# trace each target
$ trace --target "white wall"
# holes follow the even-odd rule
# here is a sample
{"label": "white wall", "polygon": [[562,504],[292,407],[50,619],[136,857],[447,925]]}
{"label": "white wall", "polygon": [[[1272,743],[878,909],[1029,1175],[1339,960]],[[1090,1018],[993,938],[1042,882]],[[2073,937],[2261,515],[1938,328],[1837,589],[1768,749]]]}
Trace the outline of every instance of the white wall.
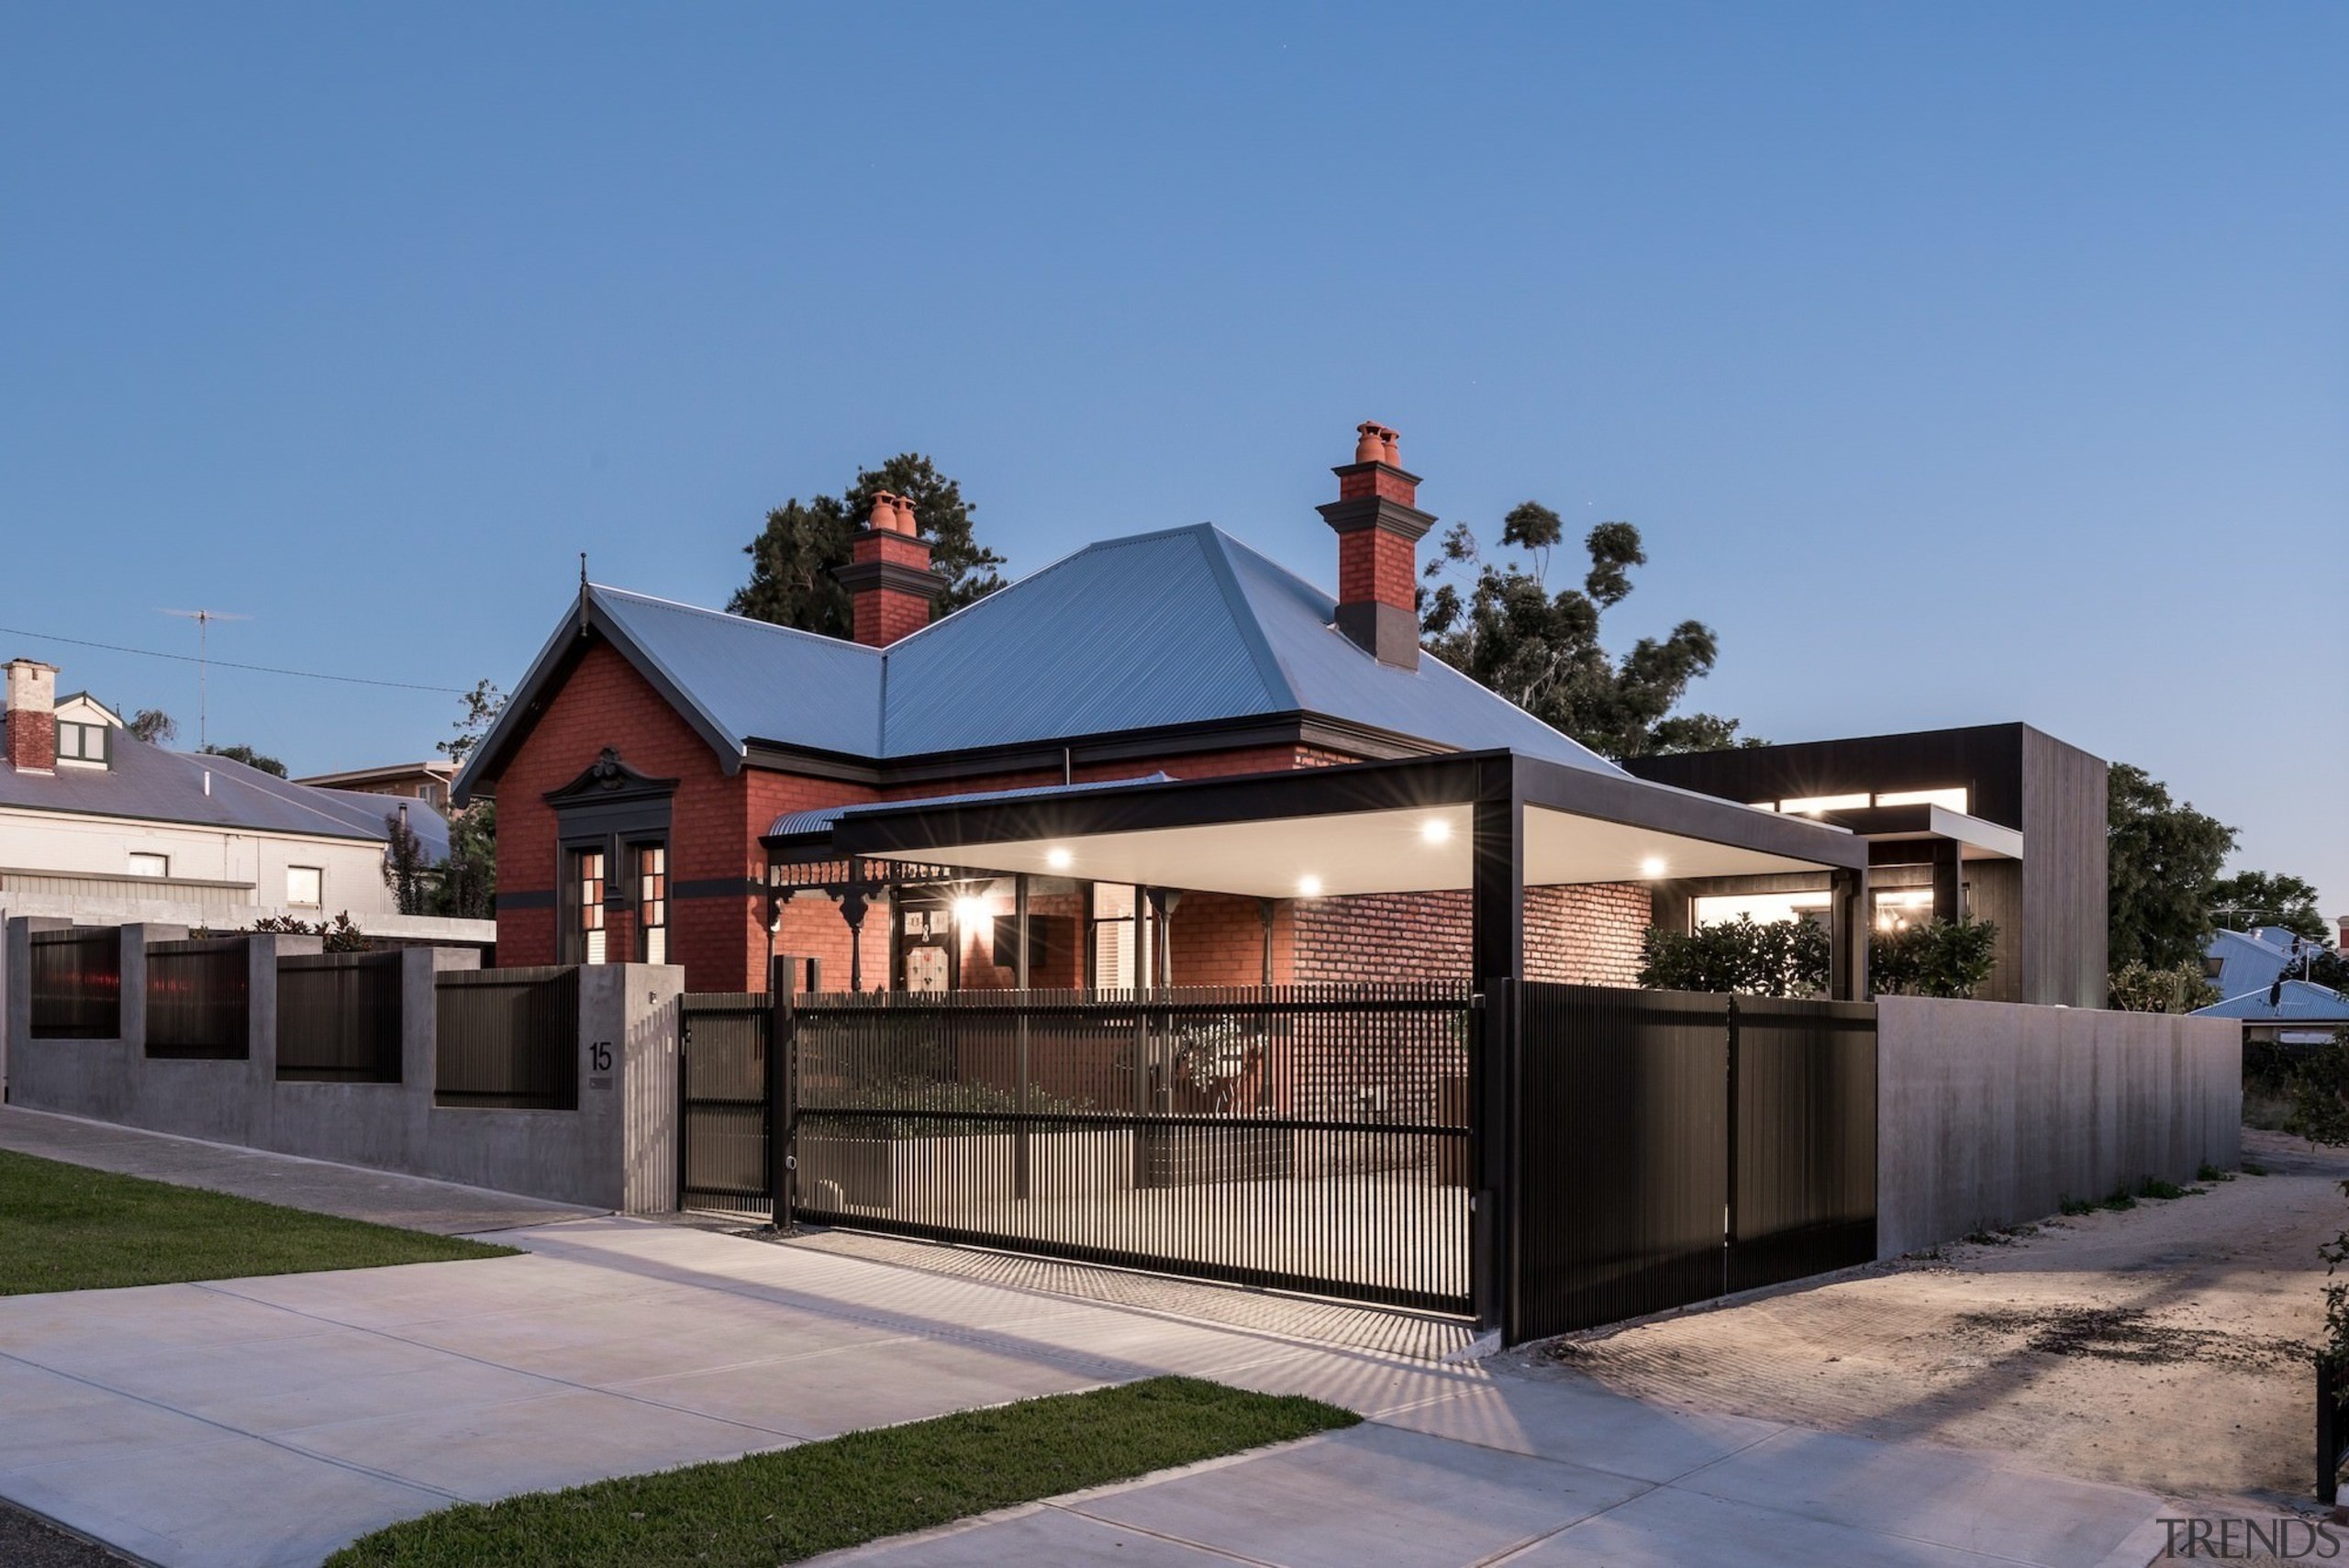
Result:
{"label": "white wall", "polygon": [[[192,884],[180,902],[259,906],[265,910],[285,906],[289,866],[317,866],[322,873],[322,894],[316,908],[294,911],[313,918],[347,910],[354,917],[396,913],[396,898],[382,879],[383,845],[374,840],[231,829],[46,811],[0,810],[0,898],[10,890],[48,894],[85,891],[93,896],[124,897],[113,882],[128,875],[132,852],[161,853],[170,858],[170,882]],[[105,878],[107,884],[70,890],[57,884],[55,877]],[[21,873],[51,873],[51,878],[19,878]]]}

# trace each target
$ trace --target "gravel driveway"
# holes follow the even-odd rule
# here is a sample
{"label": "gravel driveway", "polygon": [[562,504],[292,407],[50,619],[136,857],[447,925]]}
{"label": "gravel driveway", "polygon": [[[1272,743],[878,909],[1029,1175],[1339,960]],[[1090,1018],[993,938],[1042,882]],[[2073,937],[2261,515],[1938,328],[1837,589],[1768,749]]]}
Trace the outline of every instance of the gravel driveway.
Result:
{"label": "gravel driveway", "polygon": [[1581,1370],[1607,1386],[1639,1397],[1886,1440],[1913,1439],[1999,1451],[2037,1468],[2195,1498],[2274,1499],[2310,1496],[2313,1389],[2308,1349],[2321,1334],[2324,1270],[2316,1250],[2349,1223],[2349,1151],[2315,1151],[2282,1135],[2245,1129],[2244,1157],[2271,1173],[2210,1184],[2199,1195],[2075,1218],[2052,1218],[1998,1244],[1959,1244],[1835,1280],[1562,1342],[1527,1354]]}

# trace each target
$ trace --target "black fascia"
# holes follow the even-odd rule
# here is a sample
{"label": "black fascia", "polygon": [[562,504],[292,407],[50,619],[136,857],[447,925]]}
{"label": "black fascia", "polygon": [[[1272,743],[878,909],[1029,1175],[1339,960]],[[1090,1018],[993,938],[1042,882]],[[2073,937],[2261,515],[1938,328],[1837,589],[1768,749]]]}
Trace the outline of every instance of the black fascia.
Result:
{"label": "black fascia", "polygon": [[[896,854],[955,846],[1297,818],[1464,803],[1475,797],[1481,752],[1440,755],[1147,784],[1108,784],[1097,793],[1080,790],[1049,795],[888,809],[864,808],[835,824],[829,838],[833,857]],[[770,849],[785,850],[807,842],[807,835],[764,839]]]}
{"label": "black fascia", "polygon": [[[833,826],[828,840],[833,856],[901,854],[960,846],[1416,808],[1471,802],[1493,794],[1496,765],[1502,768],[1525,804],[1833,867],[1863,867],[1868,862],[1865,841],[1802,818],[1784,817],[1636,779],[1497,751],[1480,751],[1146,785],[1125,784],[1027,798],[860,810]],[[808,847],[809,835],[763,840],[778,852]]]}
{"label": "black fascia", "polygon": [[1802,817],[1762,811],[1717,797],[1629,776],[1575,768],[1520,755],[1515,760],[1517,792],[1527,805],[1835,868],[1864,868],[1868,862],[1867,842],[1859,836]]}

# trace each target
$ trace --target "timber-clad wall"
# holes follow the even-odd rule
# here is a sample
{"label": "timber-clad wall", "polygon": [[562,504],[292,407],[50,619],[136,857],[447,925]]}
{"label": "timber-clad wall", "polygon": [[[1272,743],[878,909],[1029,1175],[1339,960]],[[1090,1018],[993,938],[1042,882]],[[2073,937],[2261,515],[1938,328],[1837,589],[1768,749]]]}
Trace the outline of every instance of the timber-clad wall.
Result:
{"label": "timber-clad wall", "polygon": [[2027,727],[2022,727],[2021,799],[2025,851],[2021,874],[2022,995],[2028,1000],[2101,1009],[2106,1003],[2108,962],[2108,766],[2102,760]]}

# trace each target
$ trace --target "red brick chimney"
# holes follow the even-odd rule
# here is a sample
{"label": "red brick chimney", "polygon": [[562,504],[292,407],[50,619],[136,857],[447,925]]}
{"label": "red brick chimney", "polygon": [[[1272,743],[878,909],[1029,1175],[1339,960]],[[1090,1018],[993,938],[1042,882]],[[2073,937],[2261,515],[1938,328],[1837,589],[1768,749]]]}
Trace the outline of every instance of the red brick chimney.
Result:
{"label": "red brick chimney", "polygon": [[930,544],[918,537],[912,506],[904,498],[885,491],[874,494],[868,523],[852,537],[852,562],[834,569],[835,577],[852,595],[854,640],[871,647],[885,647],[929,624],[934,602],[946,586],[945,577],[932,570]]}
{"label": "red brick chimney", "polygon": [[53,772],[56,763],[55,667],[28,658],[17,658],[6,664],[6,745],[8,762],[18,771]]}
{"label": "red brick chimney", "polygon": [[1340,538],[1337,628],[1384,663],[1415,671],[1419,658],[1416,546],[1437,519],[1414,506],[1419,478],[1399,467],[1397,431],[1372,422],[1360,424],[1354,462],[1333,469],[1340,482],[1340,499],[1317,509]]}

